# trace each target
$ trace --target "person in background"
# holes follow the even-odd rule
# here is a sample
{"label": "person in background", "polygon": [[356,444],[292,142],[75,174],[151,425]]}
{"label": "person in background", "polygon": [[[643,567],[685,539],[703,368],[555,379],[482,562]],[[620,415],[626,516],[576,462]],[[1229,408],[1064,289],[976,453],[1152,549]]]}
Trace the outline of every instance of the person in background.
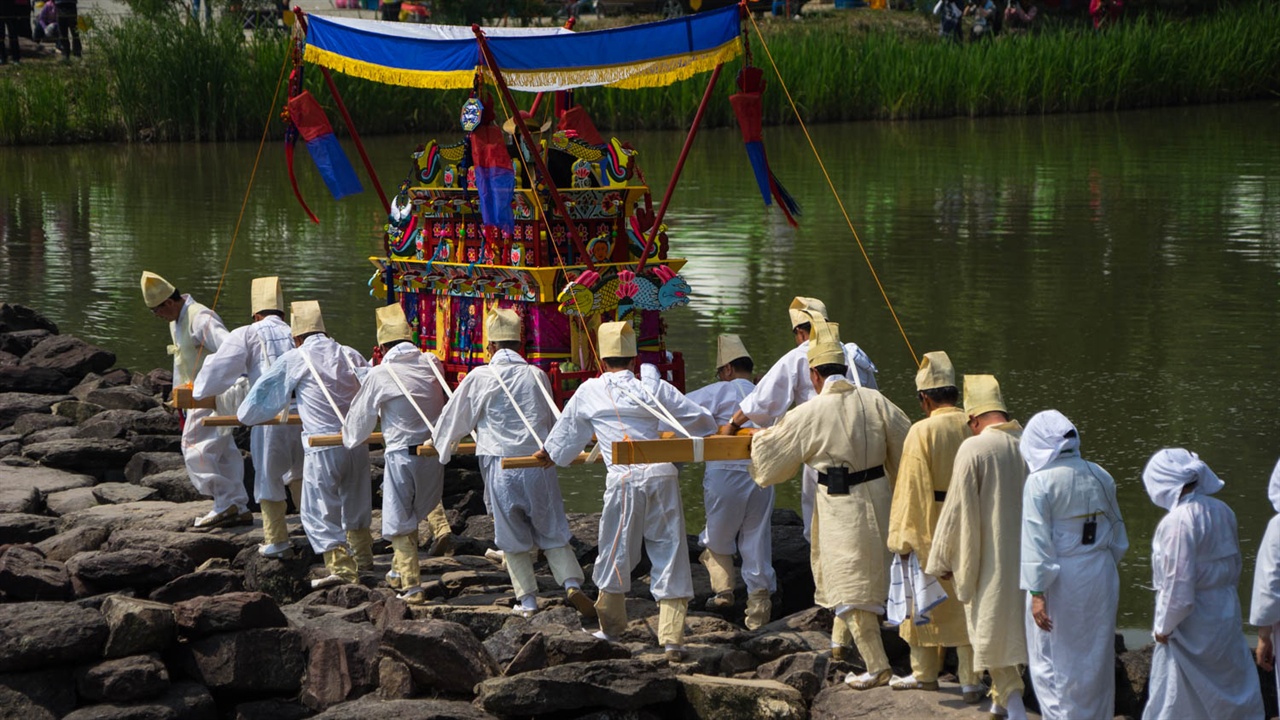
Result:
{"label": "person in background", "polygon": [[1143,471],[1143,483],[1154,504],[1168,511],[1158,524],[1152,542],[1151,568],[1156,596],[1153,634],[1157,644],[1151,661],[1148,702],[1142,720],[1259,720],[1265,717],[1259,682],[1243,632],[1241,610],[1237,588],[1242,567],[1235,514],[1225,503],[1213,497],[1225,484],[1196,454],[1181,448],[1160,450],[1152,456]]}
{"label": "person in background", "polygon": [[939,0],[933,10],[933,14],[939,17],[940,23],[939,36],[959,43],[962,39],[961,22],[966,10],[958,0]]}
{"label": "person in background", "polygon": [[1029,31],[1038,14],[1038,8],[1032,5],[1029,10],[1025,8],[1022,0],[1008,0],[1004,13],[1004,28],[1013,32],[1024,33]]}
{"label": "person in background", "polygon": [[52,0],[55,4],[62,52],[64,59],[69,60],[72,55],[82,57],[82,47],[79,34],[77,0]]}
{"label": "person in background", "polygon": [[1123,0],[1090,0],[1089,13],[1095,30],[1101,30],[1112,25],[1119,20],[1123,11]]}
{"label": "person in background", "polygon": [[1025,610],[1019,585],[1019,546],[1026,467],[1018,448],[1023,427],[1010,418],[996,378],[991,375],[966,375],[964,381],[964,407],[973,436],[963,442],[956,455],[952,478],[936,528],[926,574],[953,580],[957,598],[964,604],[969,637],[974,650],[974,670],[988,670],[992,679],[992,713],[1016,720],[1027,720],[1023,696],[1024,686],[1019,666],[1027,664]]}
{"label": "person in background", "polygon": [[46,0],[40,7],[35,19],[34,36],[34,42],[41,44],[47,39],[52,39],[56,44],[60,44],[60,35],[58,29],[56,3],[52,0]]}
{"label": "person in background", "polygon": [[[776,588],[776,578],[772,563],[771,519],[775,492],[773,488],[761,488],[754,484],[748,470],[749,460],[707,461],[703,483],[706,525],[699,537],[699,544],[705,548],[699,559],[708,570],[715,595],[706,603],[707,610],[725,609],[734,605],[735,577],[734,554],[740,551],[742,558],[742,574],[748,591],[745,624],[748,629],[754,630],[771,620],[771,594]],[[709,411],[718,424],[727,423],[740,403],[753,389],[751,378],[754,363],[738,335],[722,334],[717,339],[717,382],[689,393],[688,398]]]}
{"label": "person in background", "polygon": [[0,64],[4,64],[10,61],[10,55],[14,64],[20,63],[20,52],[19,37],[25,35],[21,30],[21,23],[28,18],[29,6],[25,2],[20,6],[17,0],[0,0]]}
{"label": "person in background", "polygon": [[973,16],[970,38],[974,41],[993,37],[999,33],[1001,16],[993,0],[970,0],[963,14]]}
{"label": "person in background", "polygon": [[1257,664],[1264,670],[1275,674],[1277,690],[1280,694],[1280,673],[1275,673],[1275,651],[1276,631],[1280,629],[1280,461],[1272,471],[1268,491],[1268,497],[1277,514],[1270,520],[1258,550],[1250,609],[1249,623],[1257,628],[1258,641],[1255,655]]}
{"label": "person in background", "polygon": [[1028,591],[1026,622],[1030,676],[1045,720],[1088,720],[1113,714],[1115,685],[1115,622],[1119,596],[1118,564],[1130,545],[1116,497],[1115,481],[1104,469],[1080,457],[1078,432],[1068,419],[1055,409],[1035,414],[1025,427],[1019,447],[1029,471],[1023,497],[1021,588]]}

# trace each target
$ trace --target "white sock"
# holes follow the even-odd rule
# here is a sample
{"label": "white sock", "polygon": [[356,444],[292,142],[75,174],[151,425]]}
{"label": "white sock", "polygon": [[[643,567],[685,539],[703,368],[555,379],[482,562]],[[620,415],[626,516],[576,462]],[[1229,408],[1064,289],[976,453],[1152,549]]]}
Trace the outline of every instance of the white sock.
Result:
{"label": "white sock", "polygon": [[1023,698],[1020,694],[1010,695],[1008,699],[1006,708],[1008,712],[1008,716],[1010,720],[1027,720],[1027,716]]}
{"label": "white sock", "polygon": [[535,611],[538,609],[536,596],[531,593],[520,598],[520,604],[523,609],[531,611]]}
{"label": "white sock", "polygon": [[563,587],[567,591],[571,589],[581,589],[581,583],[578,579],[574,578],[569,578],[564,581]]}

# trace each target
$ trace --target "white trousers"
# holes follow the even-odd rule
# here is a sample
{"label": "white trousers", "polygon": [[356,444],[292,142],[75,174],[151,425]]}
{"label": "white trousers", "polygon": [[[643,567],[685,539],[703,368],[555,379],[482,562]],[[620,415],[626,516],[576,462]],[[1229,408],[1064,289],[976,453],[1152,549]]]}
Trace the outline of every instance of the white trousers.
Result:
{"label": "white trousers", "polygon": [[428,457],[411,454],[408,448],[385,451],[384,458],[385,465],[382,488],[382,535],[387,538],[410,533],[417,530],[419,524],[441,500],[444,468],[435,457]]}
{"label": "white trousers", "polygon": [[760,488],[751,478],[747,469],[708,466],[703,480],[706,524],[699,537],[699,544],[715,553],[730,556],[740,551],[742,558],[742,576],[749,592],[760,590],[775,591],[776,578],[772,564],[771,531],[771,515],[774,503],[774,488]]}
{"label": "white trousers", "polygon": [[500,456],[478,456],[488,501],[495,525],[495,543],[503,552],[514,553],[526,552],[535,548],[550,549],[568,545],[572,536],[568,526],[556,468],[502,469]]}
{"label": "white trousers", "polygon": [[186,413],[181,439],[181,444],[185,465],[191,481],[196,490],[202,494],[213,498],[215,512],[222,512],[234,505],[247,512],[249,500],[244,485],[244,469],[242,457],[229,430],[204,425],[203,420],[215,414],[214,409],[195,409]]}
{"label": "white trousers", "polygon": [[372,498],[369,453],[365,444],[350,450],[342,446],[311,449],[305,456],[301,515],[302,525],[314,551],[318,554],[340,547],[347,547],[346,531],[370,528]]}
{"label": "white trousers", "polygon": [[811,533],[812,521],[817,490],[818,471],[810,466],[804,465],[802,473],[801,494],[803,531],[803,535],[807,542],[812,542]]}
{"label": "white trousers", "polygon": [[642,544],[651,561],[651,593],[656,600],[693,598],[693,590],[678,477],[672,474],[644,477],[644,472],[629,472],[629,477],[608,477],[599,532],[599,550],[593,573],[593,581],[602,592],[625,594],[630,588],[630,571],[639,563]]}
{"label": "white trousers", "polygon": [[288,497],[288,483],[303,476],[304,449],[301,436],[301,427],[297,425],[258,425],[251,429],[251,455],[255,473],[254,490],[257,501],[286,501]]}

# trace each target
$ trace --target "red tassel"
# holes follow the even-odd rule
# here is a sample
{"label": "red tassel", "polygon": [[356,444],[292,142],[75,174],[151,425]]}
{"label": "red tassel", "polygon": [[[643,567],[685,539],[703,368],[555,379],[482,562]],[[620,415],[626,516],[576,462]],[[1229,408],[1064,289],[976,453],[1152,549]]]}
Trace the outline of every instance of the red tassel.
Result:
{"label": "red tassel", "polygon": [[301,194],[297,182],[294,169],[294,154],[295,148],[294,141],[286,141],[286,157],[288,174],[294,194],[299,203],[310,219],[314,224],[319,224],[319,220],[310,209]]}

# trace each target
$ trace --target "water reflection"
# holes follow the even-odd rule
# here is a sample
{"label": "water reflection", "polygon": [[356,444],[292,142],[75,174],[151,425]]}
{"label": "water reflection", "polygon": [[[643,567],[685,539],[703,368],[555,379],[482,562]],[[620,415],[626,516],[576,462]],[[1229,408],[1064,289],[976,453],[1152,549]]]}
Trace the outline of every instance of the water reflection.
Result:
{"label": "water reflection", "polygon": [[[1220,496],[1238,512],[1247,569],[1271,510],[1264,493],[1280,433],[1273,359],[1280,356],[1275,297],[1280,258],[1280,138],[1256,129],[1275,125],[1274,103],[1095,115],[828,126],[811,129],[832,177],[917,353],[946,348],[962,372],[995,372],[1018,418],[1056,406],[1080,427],[1085,453],[1115,475],[1134,548],[1123,565],[1122,625],[1143,625],[1150,617],[1148,542],[1160,515],[1142,490],[1138,472],[1153,450],[1177,444],[1197,449],[1228,483]],[[207,302],[213,299],[237,220],[241,226],[218,308],[233,326],[247,316],[249,281],[260,274],[282,275],[289,299],[319,299],[334,335],[362,350],[374,342],[367,256],[379,252],[382,214],[372,192],[334,204],[302,157],[298,179],[322,223],[311,225],[294,203],[278,146],[267,147],[246,203],[244,190],[254,166],[254,145],[0,149],[0,298],[40,307],[65,329],[114,349],[123,365],[142,370],[165,364],[165,332],[138,301],[137,278],[143,267],[159,272]],[[693,308],[668,315],[671,345],[687,354],[691,384],[710,382],[716,332],[740,332],[762,369],[792,346],[784,307],[796,293],[822,297],[847,336],[865,347],[879,367],[883,390],[914,417],[912,358],[798,128],[769,128],[765,135],[774,171],[805,208],[798,231],[763,209],[736,130],[703,131],[668,216],[675,250],[691,259],[685,271],[695,293]],[[683,137],[658,132],[631,137],[650,180],[665,181]],[[369,149],[386,187],[398,184],[412,148],[426,138],[375,138]],[[565,474],[563,484],[570,510],[598,510],[602,488],[599,473],[578,469]],[[690,532],[701,523],[701,476],[692,466],[684,472]],[[787,486],[779,504],[798,506],[797,489]]]}

